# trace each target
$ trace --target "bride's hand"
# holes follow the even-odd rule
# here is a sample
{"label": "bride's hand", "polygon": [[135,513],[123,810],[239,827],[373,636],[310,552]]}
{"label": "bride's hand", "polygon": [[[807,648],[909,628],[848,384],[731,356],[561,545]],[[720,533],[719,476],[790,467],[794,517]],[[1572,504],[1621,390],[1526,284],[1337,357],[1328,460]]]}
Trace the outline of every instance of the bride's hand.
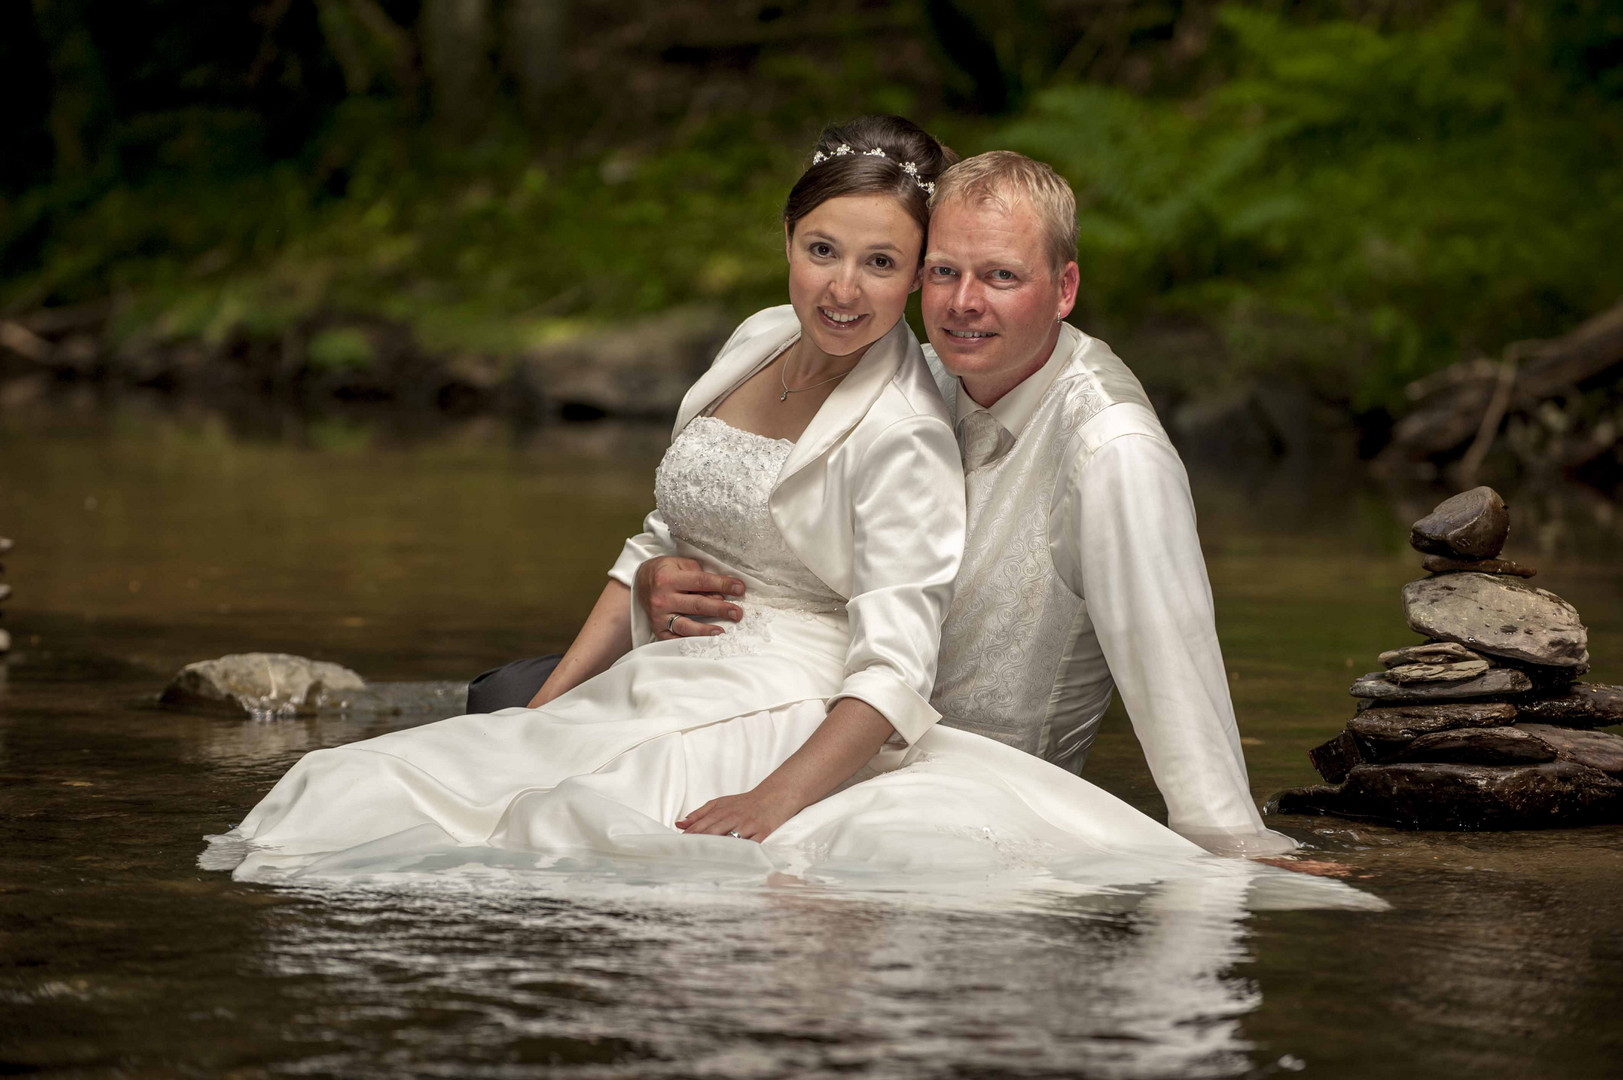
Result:
{"label": "bride's hand", "polygon": [[764,784],[748,792],[711,800],[675,824],[677,828],[688,834],[731,835],[758,842],[762,841],[802,808],[787,792],[773,792]]}

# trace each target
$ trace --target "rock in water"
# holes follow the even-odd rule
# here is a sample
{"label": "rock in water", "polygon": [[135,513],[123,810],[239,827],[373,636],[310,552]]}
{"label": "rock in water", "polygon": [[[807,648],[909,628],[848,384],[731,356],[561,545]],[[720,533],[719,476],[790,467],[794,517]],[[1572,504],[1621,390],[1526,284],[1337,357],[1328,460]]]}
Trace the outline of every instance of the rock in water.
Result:
{"label": "rock in water", "polygon": [[1457,573],[1412,581],[1402,591],[1406,620],[1412,630],[1430,637],[1457,642],[1480,652],[1537,665],[1574,668],[1588,664],[1587,632],[1574,608],[1555,594],[1502,576],[1476,573]]}
{"label": "rock in water", "polygon": [[1356,766],[1340,786],[1318,785],[1281,792],[1268,802],[1267,813],[1325,813],[1376,820],[1407,828],[1464,829],[1511,829],[1593,824],[1623,820],[1623,782],[1574,761],[1559,760],[1542,764],[1509,767],[1437,763],[1417,763]]}
{"label": "rock in water", "polygon": [[1412,526],[1410,544],[1423,553],[1470,559],[1486,559],[1499,555],[1509,531],[1508,512],[1500,496],[1491,487],[1481,486],[1458,494],[1442,502],[1427,516]]}
{"label": "rock in water", "polygon": [[1422,561],[1422,568],[1429,572],[1439,574],[1458,572],[1478,572],[1530,578],[1538,573],[1535,568],[1522,566],[1510,560],[1496,559],[1465,560],[1438,555],[1427,555]]}
{"label": "rock in water", "polygon": [[313,713],[346,692],[364,691],[366,683],[358,674],[339,665],[286,654],[251,653],[230,655],[187,665],[173,678],[160,697],[161,704],[188,709],[244,711],[256,717]]}
{"label": "rock in water", "polygon": [[1508,668],[1490,668],[1477,677],[1458,682],[1400,684],[1390,679],[1391,672],[1377,672],[1364,675],[1353,684],[1349,692],[1355,697],[1397,702],[1417,702],[1450,701],[1522,693],[1532,688],[1532,681],[1522,672]]}
{"label": "rock in water", "polygon": [[1487,765],[1509,765],[1532,764],[1553,761],[1557,756],[1556,750],[1532,732],[1514,727],[1447,730],[1420,736],[1399,751],[1393,760],[1408,762],[1445,762]]}
{"label": "rock in water", "polygon": [[1601,731],[1580,731],[1547,725],[1533,724],[1517,724],[1515,729],[1535,736],[1551,747],[1560,759],[1571,760],[1614,776],[1623,775],[1623,736]]}
{"label": "rock in water", "polygon": [[1516,706],[1518,721],[1536,722],[1576,728],[1593,728],[1623,724],[1623,687],[1600,684],[1574,683],[1562,694],[1520,703]]}
{"label": "rock in water", "polygon": [[459,681],[435,681],[431,682],[373,682],[360,691],[346,691],[339,700],[330,700],[320,707],[322,711],[338,711],[386,715],[447,717],[465,714],[467,683]]}
{"label": "rock in water", "polygon": [[1483,676],[1489,669],[1488,661],[1479,659],[1445,663],[1412,663],[1390,667],[1385,674],[1386,680],[1400,685],[1419,684],[1441,684],[1461,682]]}
{"label": "rock in water", "polygon": [[1333,739],[1309,751],[1310,761],[1323,778],[1332,783],[1342,782],[1353,767],[1364,762],[1360,747],[1356,739],[1350,731],[1344,730]]}
{"label": "rock in water", "polygon": [[1382,652],[1377,659],[1387,668],[1419,663],[1442,664],[1485,659],[1478,654],[1454,642],[1431,642]]}
{"label": "rock in water", "polygon": [[1348,722],[1347,728],[1369,752],[1367,756],[1377,760],[1393,756],[1405,745],[1424,734],[1466,728],[1483,728],[1509,725],[1518,718],[1518,707],[1498,701],[1425,705],[1383,705],[1366,709]]}

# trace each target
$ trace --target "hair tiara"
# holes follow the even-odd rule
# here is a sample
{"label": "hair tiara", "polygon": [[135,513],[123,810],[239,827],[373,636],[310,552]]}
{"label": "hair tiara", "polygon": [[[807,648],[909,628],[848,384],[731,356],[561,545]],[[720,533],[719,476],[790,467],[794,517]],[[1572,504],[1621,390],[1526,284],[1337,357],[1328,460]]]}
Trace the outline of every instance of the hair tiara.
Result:
{"label": "hair tiara", "polygon": [[[919,178],[917,165],[911,160],[898,163],[903,172],[910,176],[918,187],[928,195],[933,195],[935,191],[935,183]],[[833,158],[851,155],[856,153],[849,144],[842,144],[830,152],[816,151],[811,159],[814,166]],[[883,148],[874,147],[861,153],[862,156],[874,156],[889,159]]]}

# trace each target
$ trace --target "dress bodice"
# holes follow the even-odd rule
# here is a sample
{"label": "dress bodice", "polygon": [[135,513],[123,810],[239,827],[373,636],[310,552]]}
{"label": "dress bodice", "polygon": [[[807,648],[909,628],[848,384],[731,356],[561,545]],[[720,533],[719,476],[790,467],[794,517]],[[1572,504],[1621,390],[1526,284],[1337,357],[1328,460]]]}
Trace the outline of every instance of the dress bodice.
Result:
{"label": "dress bodice", "polygon": [[773,439],[736,428],[713,416],[698,416],[677,435],[655,474],[656,503],[675,541],[694,550],[718,572],[733,574],[746,580],[746,599],[816,611],[838,611],[845,602],[795,556],[769,513],[769,498],[794,444],[790,440]]}

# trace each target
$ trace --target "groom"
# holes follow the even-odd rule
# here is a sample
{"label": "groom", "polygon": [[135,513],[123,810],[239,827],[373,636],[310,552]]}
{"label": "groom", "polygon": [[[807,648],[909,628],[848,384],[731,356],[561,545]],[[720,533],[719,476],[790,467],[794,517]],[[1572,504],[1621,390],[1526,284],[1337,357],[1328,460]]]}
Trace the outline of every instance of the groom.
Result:
{"label": "groom", "polygon": [[[1214,625],[1213,608],[1185,471],[1136,377],[1106,345],[1062,322],[1074,305],[1079,279],[1075,198],[1068,184],[1044,164],[1001,150],[956,163],[937,182],[922,282],[922,308],[932,366],[958,431],[965,466],[968,525],[965,554],[945,626],[933,703],[947,725],[982,734],[1079,772],[1112,695],[1118,689],[1167,808],[1170,827],[1215,852],[1274,856],[1296,845],[1263,827],[1251,795]],[[660,639],[718,631],[690,616],[735,618],[742,583],[705,572],[692,560],[661,556],[645,563],[637,575],[637,595]],[[544,681],[548,667],[523,661],[480,677],[470,688],[469,710],[488,711],[524,701]]]}

